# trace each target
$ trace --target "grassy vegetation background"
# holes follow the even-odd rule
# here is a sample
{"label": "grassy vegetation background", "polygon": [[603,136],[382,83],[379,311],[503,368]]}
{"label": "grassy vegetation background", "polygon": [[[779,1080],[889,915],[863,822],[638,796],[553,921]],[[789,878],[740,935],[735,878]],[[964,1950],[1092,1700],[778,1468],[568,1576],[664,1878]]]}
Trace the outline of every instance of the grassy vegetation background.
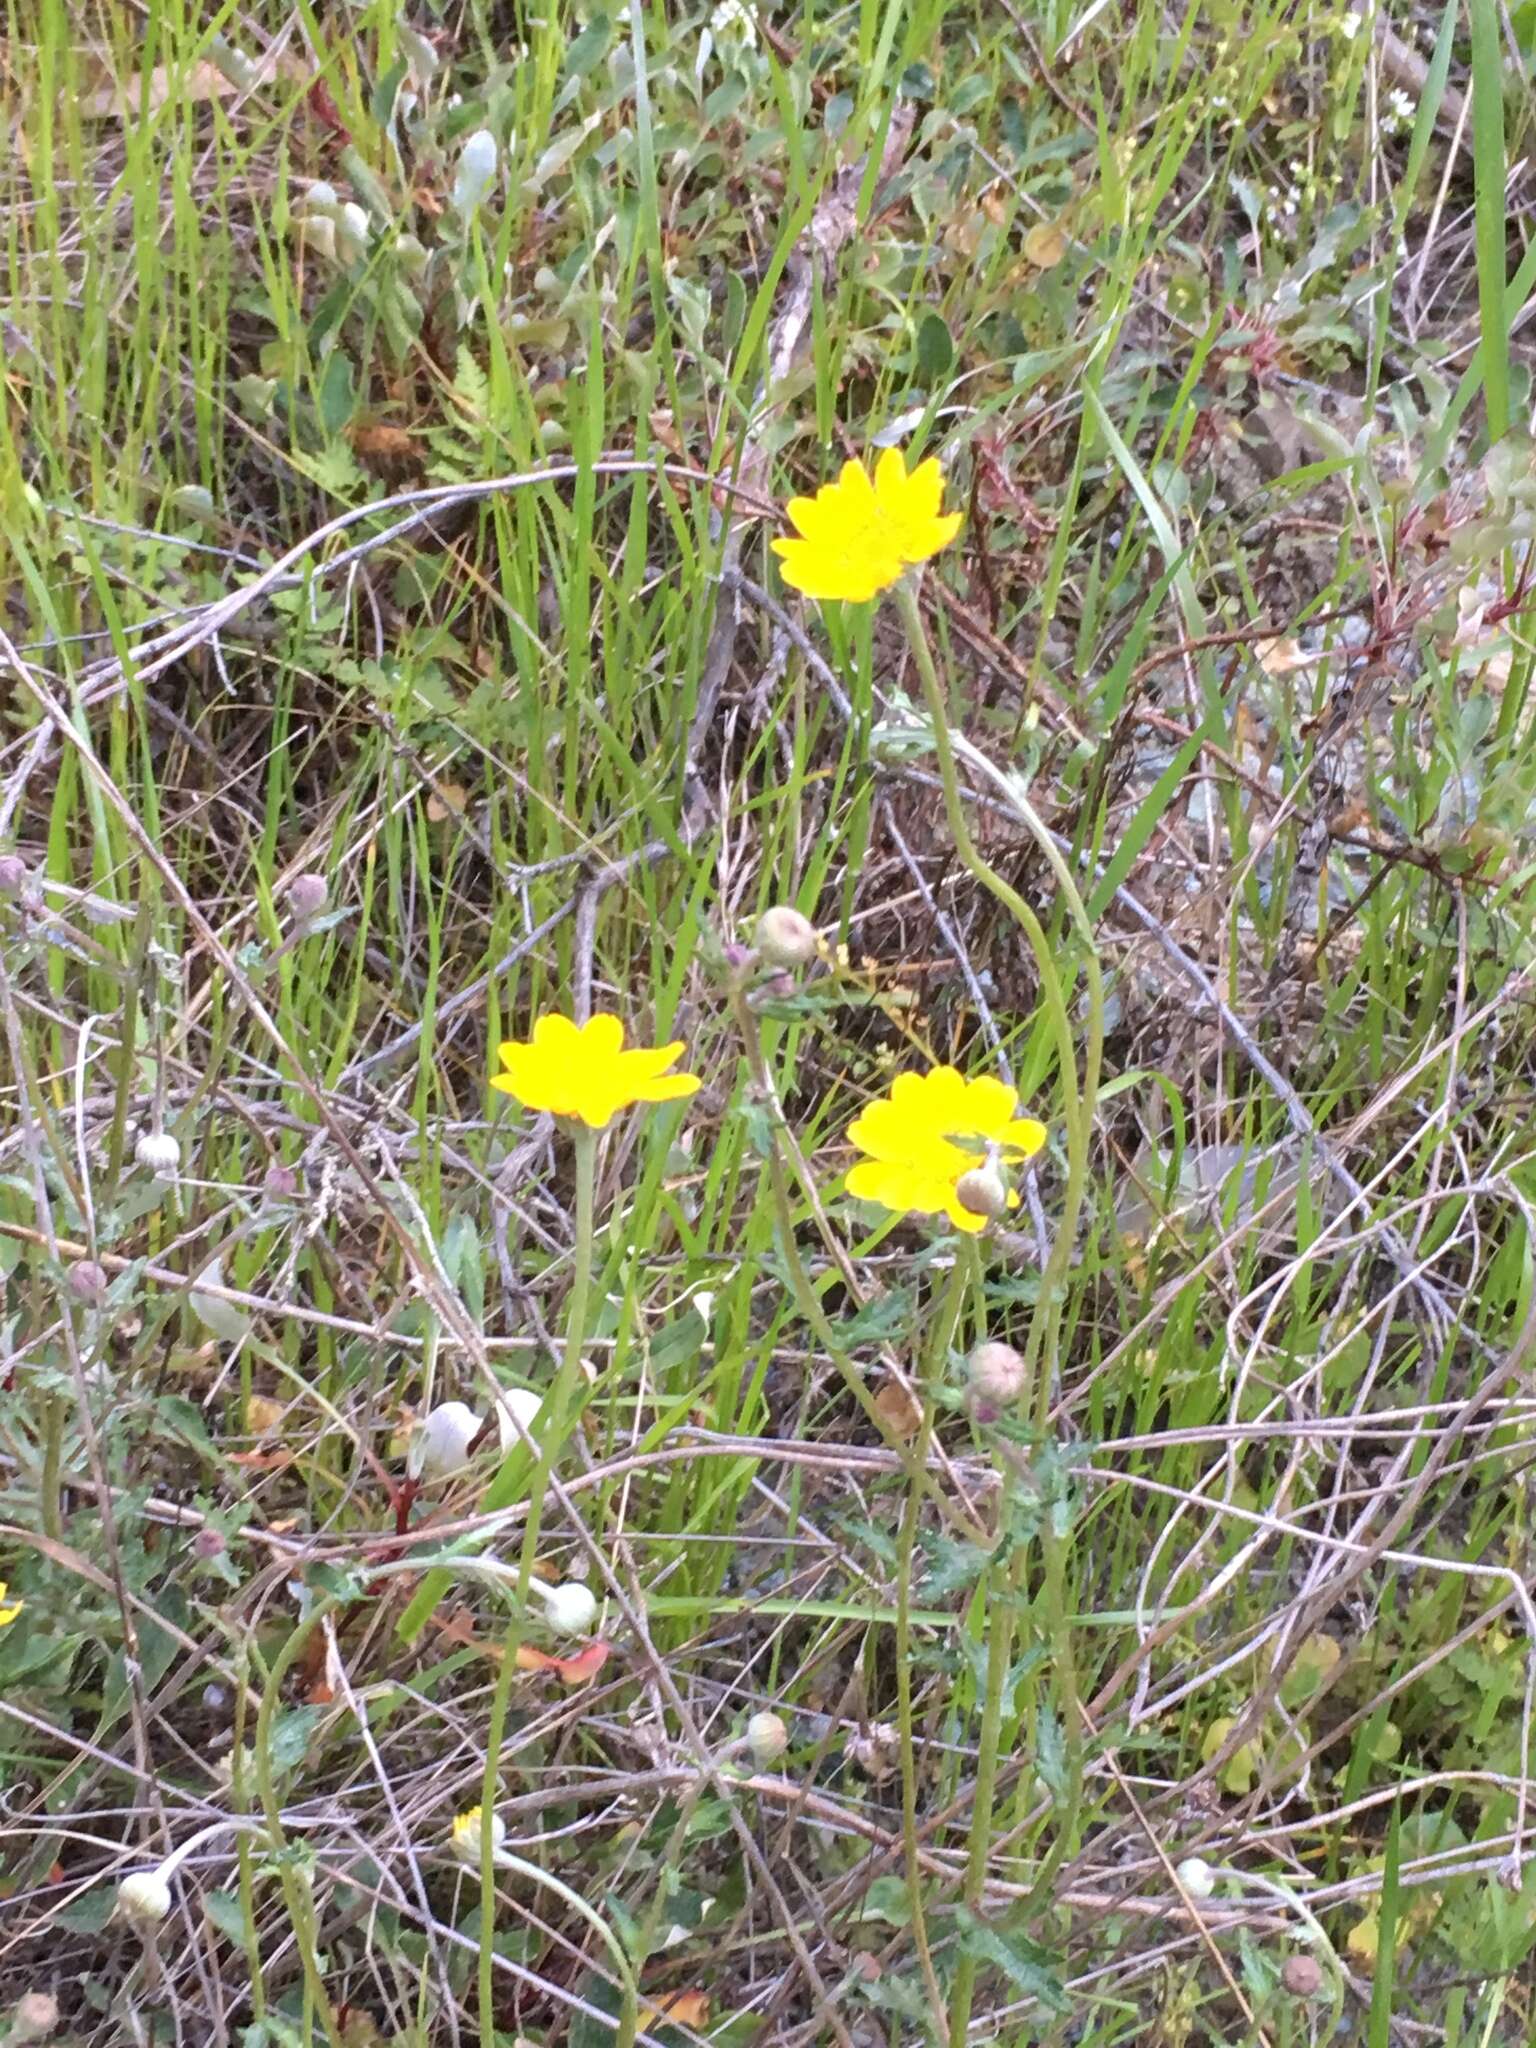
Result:
{"label": "grassy vegetation background", "polygon": [[[1519,2041],[1533,2025],[1531,860],[1530,8],[905,0],[783,10],[609,5],[11,5],[0,62],[4,379],[0,394],[0,1574],[23,1610],[0,1634],[0,2026],[14,2042],[680,2043]],[[682,1112],[620,1119],[599,1152],[579,1410],[537,1506],[484,1507],[497,1456],[411,1496],[411,1427],[435,1402],[549,1387],[572,1312],[576,1191],[568,1137],[486,1088],[497,1039],[593,1006],[648,1043],[679,1035],[706,1089]],[[940,454],[967,526],[921,592],[978,854],[1043,922],[1046,961],[954,844],[919,674],[892,608],[821,614],[781,588],[767,546],[786,498],[887,444]],[[847,1121],[899,1071],[940,1059],[1011,1076],[1053,1133],[1020,1212],[980,1252],[844,1196]],[[733,996],[732,953],[778,900],[816,921],[817,967]],[[521,1549],[602,1601],[597,1633],[575,1643],[496,1575]],[[989,1336],[1030,1357],[1036,1394],[996,1413],[966,1396],[965,1354]],[[177,1853],[164,1919],[113,1913],[120,1881]],[[509,1863],[456,1856],[452,1820],[479,1802],[501,1817]],[[1045,844],[1087,900],[1074,923]]]}

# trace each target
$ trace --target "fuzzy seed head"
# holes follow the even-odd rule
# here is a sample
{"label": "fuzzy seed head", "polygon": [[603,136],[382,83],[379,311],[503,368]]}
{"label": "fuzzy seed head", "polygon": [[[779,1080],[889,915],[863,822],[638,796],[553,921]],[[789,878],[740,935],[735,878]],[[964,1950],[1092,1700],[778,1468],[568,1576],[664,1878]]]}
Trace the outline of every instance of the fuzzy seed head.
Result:
{"label": "fuzzy seed head", "polygon": [[1281,1979],[1286,1991],[1298,1998],[1313,1998],[1323,1986],[1323,1971],[1316,1959],[1307,1954],[1297,1954],[1288,1958],[1282,1968]]}
{"label": "fuzzy seed head", "polygon": [[1178,1863],[1176,1874],[1185,1893],[1196,1902],[1208,1900],[1213,1894],[1216,1884],[1216,1873],[1212,1866],[1203,1858],[1192,1856]]}
{"label": "fuzzy seed head", "polygon": [[286,894],[290,911],[297,920],[306,921],[324,909],[328,900],[328,885],[325,877],[317,873],[307,872],[296,876],[288,886]]}
{"label": "fuzzy seed head", "polygon": [[56,2032],[60,2014],[58,2000],[50,1994],[42,1992],[28,1992],[19,1999],[10,2012],[8,2042],[14,2044],[39,2042]]}
{"label": "fuzzy seed head", "polygon": [[788,970],[808,966],[819,956],[819,942],[816,929],[804,915],[790,905],[775,905],[766,910],[759,919],[755,933],[756,949],[764,962],[775,969]]}
{"label": "fuzzy seed head", "polygon": [[989,1340],[977,1345],[970,1354],[967,1363],[967,1374],[973,1400],[997,1410],[1005,1409],[1018,1399],[1026,1384],[1027,1368],[1024,1360],[1014,1348],[1002,1342]]}
{"label": "fuzzy seed head", "polygon": [[992,1165],[984,1165],[972,1169],[961,1175],[955,1184],[956,1196],[962,1208],[971,1214],[991,1218],[1001,1217],[1008,1209],[1008,1191],[1000,1173]]}
{"label": "fuzzy seed head", "polygon": [[71,1292],[84,1303],[96,1303],[103,1299],[108,1289],[109,1277],[104,1267],[96,1261],[88,1258],[75,1261],[69,1268],[68,1281]]}

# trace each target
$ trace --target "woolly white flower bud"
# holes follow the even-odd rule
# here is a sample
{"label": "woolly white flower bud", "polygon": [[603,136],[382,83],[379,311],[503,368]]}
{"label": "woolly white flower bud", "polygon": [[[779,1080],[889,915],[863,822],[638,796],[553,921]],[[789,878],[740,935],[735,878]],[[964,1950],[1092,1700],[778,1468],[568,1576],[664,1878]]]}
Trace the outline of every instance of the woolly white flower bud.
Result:
{"label": "woolly white flower bud", "polygon": [[340,259],[346,263],[357,262],[367,253],[371,231],[369,219],[363,207],[354,201],[348,201],[339,208],[335,221],[335,244]]}
{"label": "woolly white flower bud", "polygon": [[1208,1900],[1216,1889],[1217,1873],[1205,1859],[1193,1855],[1178,1863],[1176,1874],[1183,1889],[1189,1897],[1197,1902]]}
{"label": "woolly white flower bud", "polygon": [[182,1158],[179,1141],[168,1133],[151,1131],[141,1135],[135,1145],[135,1161],[158,1179],[175,1179]]}
{"label": "woolly white flower bud", "polygon": [[819,943],[816,929],[804,915],[792,906],[776,905],[766,910],[759,919],[754,936],[754,943],[763,961],[774,968],[787,970],[811,964],[818,957]]}
{"label": "woolly white flower bud", "polygon": [[122,1880],[117,1891],[114,1916],[126,1920],[146,1932],[166,1919],[172,1909],[173,1899],[169,1882],[162,1873],[162,1865],[151,1870],[134,1873]]}
{"label": "woolly white flower bud", "polygon": [[480,1806],[476,1806],[455,1817],[451,1830],[451,1845],[454,1853],[464,1861],[476,1865],[480,1863],[483,1834],[489,1834],[493,1857],[501,1851],[505,1843],[506,1826],[502,1818],[493,1811],[487,1821]]}
{"label": "woolly white flower bud", "polygon": [[450,1401],[435,1406],[419,1424],[411,1439],[408,1457],[408,1468],[413,1476],[432,1481],[452,1478],[468,1466],[468,1446],[480,1431],[481,1419],[464,1402]]}
{"label": "woolly white flower bud", "polygon": [[753,1714],[746,1724],[745,1735],[755,1765],[761,1770],[777,1760],[786,1752],[788,1744],[788,1729],[779,1714],[764,1710]]}
{"label": "woolly white flower bud", "polygon": [[521,1424],[523,1430],[530,1431],[543,1406],[543,1396],[535,1391],[519,1388],[508,1388],[499,1395],[497,1401],[497,1421],[503,1454],[524,1441],[516,1425]]}
{"label": "woolly white flower bud", "polygon": [[598,1613],[598,1600],[587,1586],[579,1582],[568,1582],[552,1587],[545,1586],[540,1580],[530,1580],[531,1588],[544,1600],[547,1620],[555,1632],[575,1635],[585,1633],[591,1626]]}
{"label": "woolly white flower bud", "polygon": [[469,136],[461,152],[450,203],[462,220],[466,220],[476,211],[488,192],[497,174],[499,155],[496,139],[488,130],[480,129]]}

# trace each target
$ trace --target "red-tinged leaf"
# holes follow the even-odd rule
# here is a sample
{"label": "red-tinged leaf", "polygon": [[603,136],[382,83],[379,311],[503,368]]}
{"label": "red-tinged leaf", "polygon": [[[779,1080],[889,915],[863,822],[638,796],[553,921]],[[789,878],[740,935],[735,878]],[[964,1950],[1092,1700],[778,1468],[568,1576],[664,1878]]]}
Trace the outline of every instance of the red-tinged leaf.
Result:
{"label": "red-tinged leaf", "polygon": [[574,1657],[563,1658],[546,1653],[526,1643],[519,1646],[516,1652],[517,1668],[533,1672],[554,1672],[566,1686],[578,1686],[590,1683],[602,1669],[611,1653],[612,1645],[601,1639],[595,1639]]}
{"label": "red-tinged leaf", "polygon": [[352,136],[341,116],[328,87],[323,79],[316,78],[312,83],[307,96],[309,106],[321,123],[344,143],[351,143]]}

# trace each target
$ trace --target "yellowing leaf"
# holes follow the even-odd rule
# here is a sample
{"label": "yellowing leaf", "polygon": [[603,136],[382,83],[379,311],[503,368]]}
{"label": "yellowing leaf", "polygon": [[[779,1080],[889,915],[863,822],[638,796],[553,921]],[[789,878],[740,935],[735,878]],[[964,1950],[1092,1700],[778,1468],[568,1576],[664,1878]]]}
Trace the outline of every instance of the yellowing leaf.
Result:
{"label": "yellowing leaf", "polygon": [[278,1428],[286,1412],[285,1404],[265,1396],[253,1394],[248,1399],[245,1410],[245,1424],[247,1432],[254,1435],[261,1435]]}
{"label": "yellowing leaf", "polygon": [[1038,269],[1050,269],[1060,265],[1067,252],[1067,239],[1060,227],[1053,223],[1039,222],[1029,229],[1023,240],[1023,253],[1028,262]]}
{"label": "yellowing leaf", "polygon": [[[1220,1774],[1220,1780],[1225,1790],[1235,1796],[1244,1796],[1251,1788],[1255,1773],[1261,1760],[1261,1750],[1257,1742],[1250,1741],[1240,1745],[1226,1762]],[[1235,1717],[1225,1716],[1212,1723],[1202,1743],[1202,1761],[1209,1762],[1218,1754],[1237,1724]]]}
{"label": "yellowing leaf", "polygon": [[1300,1710],[1325,1683],[1342,1659],[1342,1648],[1334,1637],[1324,1632],[1318,1632],[1309,1636],[1300,1646],[1293,1662],[1281,1683],[1280,1696],[1285,1706],[1292,1710]]}
{"label": "yellowing leaf", "polygon": [[698,1990],[685,1990],[664,1995],[654,2000],[645,2000],[649,2018],[701,2031],[709,2022],[710,2002],[707,1994]]}
{"label": "yellowing leaf", "polygon": [[874,1406],[893,1433],[899,1437],[910,1438],[916,1434],[922,1424],[922,1409],[920,1404],[908,1390],[894,1382],[889,1382],[875,1395]]}

